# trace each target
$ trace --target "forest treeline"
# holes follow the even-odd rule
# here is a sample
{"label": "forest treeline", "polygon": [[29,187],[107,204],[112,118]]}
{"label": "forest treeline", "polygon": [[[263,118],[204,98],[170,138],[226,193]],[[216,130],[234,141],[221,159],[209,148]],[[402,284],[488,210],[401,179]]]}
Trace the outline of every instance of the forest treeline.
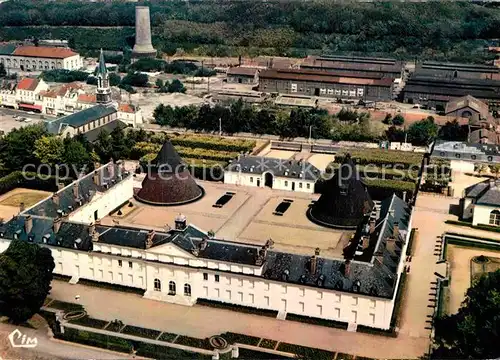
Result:
{"label": "forest treeline", "polygon": [[[399,58],[418,58],[449,60],[483,61],[485,56],[484,47],[500,36],[500,7],[490,3],[450,2],[400,3],[395,2],[353,3],[333,3],[329,1],[193,1],[149,1],[155,46],[164,53],[174,53],[179,49],[193,53],[212,56],[264,54],[302,56],[313,53],[345,53],[390,54]],[[135,15],[134,8],[137,3],[121,2],[92,3],[71,0],[66,1],[12,0],[0,5],[0,39],[9,40],[33,36],[38,37],[72,37],[75,47],[82,51],[103,47],[112,50],[121,50],[133,41]],[[75,26],[104,27],[123,26],[123,29],[107,28],[97,30],[90,28],[72,28]]]}

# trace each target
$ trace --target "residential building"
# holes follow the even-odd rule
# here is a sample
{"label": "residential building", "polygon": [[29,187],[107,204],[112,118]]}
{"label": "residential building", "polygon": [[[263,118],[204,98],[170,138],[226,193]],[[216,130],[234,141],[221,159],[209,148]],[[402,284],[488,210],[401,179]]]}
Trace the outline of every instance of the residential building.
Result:
{"label": "residential building", "polygon": [[259,72],[259,91],[270,93],[291,94],[311,96],[317,96],[348,100],[379,101],[389,101],[392,99],[393,79],[389,78],[383,78],[380,74],[360,75],[333,75],[326,71],[318,70],[288,69],[270,69]]}
{"label": "residential building", "polygon": [[258,77],[259,69],[250,67],[237,66],[235,67],[230,67],[227,71],[227,83],[253,84],[258,84]]}
{"label": "residential building", "polygon": [[123,103],[118,105],[118,117],[121,121],[130,126],[137,127],[143,124],[142,110],[139,106],[127,103]]}
{"label": "residential building", "polygon": [[29,111],[33,111],[42,112],[43,108],[43,99],[40,93],[49,89],[49,86],[40,78],[27,78],[23,78],[23,79],[18,82],[16,89],[16,94],[17,108]]}
{"label": "residential building", "polygon": [[492,179],[490,180],[486,180],[469,187],[464,190],[463,198],[461,199],[462,219],[471,221],[473,226],[482,224],[494,226],[500,226],[500,180],[496,179]]}
{"label": "residential building", "polygon": [[17,108],[16,94],[16,90],[17,82],[14,80],[0,80],[0,106],[5,107],[13,108]]}
{"label": "residential building", "polygon": [[483,143],[472,143],[453,141],[448,141],[438,140],[433,144],[431,156],[450,160],[450,168],[453,170],[468,173],[474,173],[474,167],[476,163],[491,164],[500,163],[500,148],[497,144]]}
{"label": "residential building", "polygon": [[263,187],[267,186],[274,189],[314,193],[316,181],[318,180],[320,173],[319,169],[306,161],[300,160],[288,160],[256,156],[250,156],[242,155],[228,165],[224,171],[224,183],[248,186]]}
{"label": "residential building", "polygon": [[128,200],[132,194],[133,178],[118,165],[110,163],[79,179],[0,226],[0,251],[4,251],[13,239],[32,242],[51,250],[55,264],[54,273],[71,277],[73,283],[83,279],[143,289],[145,298],[188,306],[195,305],[198,299],[203,299],[250,307],[280,311],[284,316],[288,313],[349,323],[349,329],[355,329],[358,324],[379,329],[390,329],[396,295],[404,265],[402,258],[407,246],[411,227],[411,209],[395,195],[383,201],[376,212],[376,217],[360,229],[351,241],[352,260],[322,257],[318,250],[310,256],[273,251],[273,241],[269,239],[261,246],[211,238],[204,231],[189,223],[184,215],[178,216],[169,231],[159,231],[129,227],[100,225],[100,219]]}
{"label": "residential building", "polygon": [[75,70],[82,68],[83,64],[82,59],[79,54],[68,48],[49,47],[39,46],[17,46],[13,44],[0,44],[0,63],[4,64],[5,68],[11,71],[38,71],[58,69]]}

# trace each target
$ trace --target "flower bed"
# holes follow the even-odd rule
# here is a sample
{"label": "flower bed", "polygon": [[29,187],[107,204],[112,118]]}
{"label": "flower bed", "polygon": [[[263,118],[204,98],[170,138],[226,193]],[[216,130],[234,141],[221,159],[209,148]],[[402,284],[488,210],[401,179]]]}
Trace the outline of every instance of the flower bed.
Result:
{"label": "flower bed", "polygon": [[259,342],[260,338],[243,334],[234,333],[230,332],[228,332],[221,335],[230,344],[238,343],[250,345],[257,346],[258,342]]}
{"label": "flower bed", "polygon": [[195,338],[181,335],[176,339],[175,344],[178,344],[182,345],[195,347],[209,350],[213,350],[213,348],[210,343],[208,338],[204,339]]}
{"label": "flower bed", "polygon": [[67,341],[70,341],[80,343],[87,345],[94,346],[119,352],[130,353],[132,347],[132,343],[127,340],[118,337],[101,334],[88,331],[74,329],[66,327],[64,330],[64,334],[59,334],[57,337]]}
{"label": "flower bed", "polygon": [[276,318],[278,312],[274,310],[260,309],[255,308],[251,307],[237,305],[231,304],[199,298],[197,301],[198,305],[208,306],[218,308],[246,313],[259,315],[271,317]]}
{"label": "flower bed", "polygon": [[155,339],[161,334],[161,331],[150,329],[128,325],[120,332],[125,334],[134,335],[146,338]]}
{"label": "flower bed", "polygon": [[286,317],[286,320],[292,321],[296,321],[306,323],[323,326],[328,327],[337,328],[346,330],[347,328],[347,324],[343,322],[339,322],[337,321],[317,318],[305,316],[298,315],[289,313]]}
{"label": "flower bed", "polygon": [[63,310],[64,312],[77,311],[82,311],[84,308],[81,304],[71,303],[61,301],[57,300],[53,300],[50,304],[50,308],[58,309],[59,310]]}
{"label": "flower bed", "polygon": [[277,350],[296,354],[300,358],[306,359],[323,360],[332,360],[335,354],[334,352],[319,349],[311,348],[293,344],[285,343],[279,343]]}
{"label": "flower bed", "polygon": [[177,335],[177,334],[165,332],[164,331],[158,340],[163,341],[169,342],[173,342],[173,341]]}
{"label": "flower bed", "polygon": [[84,317],[77,319],[71,320],[68,322],[80,325],[94,328],[99,329],[103,329],[108,323],[108,321],[92,318],[88,316],[84,316]]}
{"label": "flower bed", "polygon": [[259,347],[267,348],[268,349],[274,349],[277,343],[277,341],[268,339],[262,339],[262,340],[259,345]]}
{"label": "flower bed", "polygon": [[[242,359],[261,359],[259,360],[266,359],[290,359],[290,358],[283,356],[272,354],[265,352],[261,352],[253,350],[243,348],[239,348],[239,358]],[[312,360],[314,359],[309,359]]]}
{"label": "flower bed", "polygon": [[152,344],[143,343],[139,343],[136,355],[156,359],[211,359],[211,355],[206,355],[198,353],[190,352],[175,348],[170,348],[170,347]]}

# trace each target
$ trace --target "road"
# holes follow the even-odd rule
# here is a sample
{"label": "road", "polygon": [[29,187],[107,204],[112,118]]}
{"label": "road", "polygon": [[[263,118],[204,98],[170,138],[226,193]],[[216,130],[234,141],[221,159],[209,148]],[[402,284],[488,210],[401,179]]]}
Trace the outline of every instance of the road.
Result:
{"label": "road", "polygon": [[10,346],[10,342],[5,340],[7,336],[17,328],[13,325],[0,323],[0,359],[11,359],[20,358],[42,360],[73,359],[130,359],[135,358],[130,355],[103,350],[82,345],[73,344],[52,339],[48,336],[46,327],[36,330],[23,327],[18,327],[22,334],[32,338],[37,337],[37,345],[34,349],[20,348],[14,349]]}
{"label": "road", "polygon": [[25,111],[12,109],[8,108],[0,108],[0,114],[3,116],[13,116],[17,115],[28,118],[40,120],[43,119],[51,119],[52,117],[42,114],[35,113],[33,114],[29,114]]}

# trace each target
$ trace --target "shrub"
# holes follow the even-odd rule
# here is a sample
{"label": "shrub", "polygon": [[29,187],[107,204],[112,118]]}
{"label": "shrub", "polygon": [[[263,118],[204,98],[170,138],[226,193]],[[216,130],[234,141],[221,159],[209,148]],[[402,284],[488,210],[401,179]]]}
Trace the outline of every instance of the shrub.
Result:
{"label": "shrub", "polygon": [[289,313],[291,314],[287,314],[286,320],[302,322],[317,325],[329,327],[342,329],[346,330],[347,328],[347,323],[330,320],[311,317],[298,315]]}
{"label": "shrub", "polygon": [[173,342],[173,341],[177,335],[177,334],[165,332],[164,331],[158,340],[163,341],[169,342]]}
{"label": "shrub", "polygon": [[126,353],[130,353],[132,347],[132,343],[125,339],[113,336],[96,333],[88,331],[78,330],[66,327],[64,330],[64,334],[60,334],[59,337],[65,340],[102,348]]}
{"label": "shrub", "polygon": [[179,359],[211,359],[211,355],[206,355],[194,352],[190,352],[166,346],[144,343],[138,343],[137,355],[151,358],[156,359],[172,359],[170,360]]}
{"label": "shrub", "polygon": [[212,350],[213,350],[213,346],[210,343],[208,338],[202,339],[185,336],[180,335],[176,340],[175,343],[187,346],[195,347],[203,349]]}
{"label": "shrub", "polygon": [[77,319],[68,321],[72,323],[84,326],[91,327],[99,329],[103,329],[108,323],[108,321],[106,321],[89,317],[88,316],[84,316],[84,317]]}
{"label": "shrub", "polygon": [[245,306],[230,304],[225,303],[206,299],[198,298],[197,304],[207,306],[218,308],[253,314],[271,317],[275,318],[278,312],[274,310],[263,309],[259,309]]}
{"label": "shrub", "polygon": [[57,300],[53,300],[50,304],[50,308],[58,309],[59,310],[63,310],[64,312],[79,311],[84,310],[84,307],[80,304],[70,303]]}
{"label": "shrub", "polygon": [[258,342],[259,342],[260,338],[243,334],[234,333],[230,332],[228,332],[221,335],[228,343],[229,344],[239,343],[244,344],[250,345],[257,346]]}
{"label": "shrub", "polygon": [[286,343],[279,343],[277,350],[296,354],[298,358],[303,359],[325,360],[329,360],[333,359],[334,353],[329,351],[311,348],[303,346]]}
{"label": "shrub", "polygon": [[[375,149],[367,149],[361,150],[353,149],[344,152],[350,154],[354,162],[360,165],[365,165],[370,164],[379,166],[384,165],[391,165],[400,164],[406,169],[412,166],[419,167],[422,161],[423,154],[419,153],[389,150]],[[337,154],[335,157],[335,163],[342,163],[344,160],[344,154]]]}
{"label": "shrub", "polygon": [[392,124],[398,126],[399,126],[403,125],[405,120],[403,116],[401,114],[397,114],[392,120]]}
{"label": "shrub", "polygon": [[152,339],[156,339],[161,333],[161,331],[150,329],[135,326],[127,325],[121,332],[121,333],[139,336]]}
{"label": "shrub", "polygon": [[0,179],[0,195],[19,187],[53,192],[57,190],[56,178],[52,176],[48,177],[46,180],[45,177],[41,178],[39,174],[29,172],[15,171],[1,178]]}
{"label": "shrub", "polygon": [[259,347],[267,348],[270,349],[274,349],[277,343],[277,341],[268,339],[262,339],[261,344],[260,342]]}

